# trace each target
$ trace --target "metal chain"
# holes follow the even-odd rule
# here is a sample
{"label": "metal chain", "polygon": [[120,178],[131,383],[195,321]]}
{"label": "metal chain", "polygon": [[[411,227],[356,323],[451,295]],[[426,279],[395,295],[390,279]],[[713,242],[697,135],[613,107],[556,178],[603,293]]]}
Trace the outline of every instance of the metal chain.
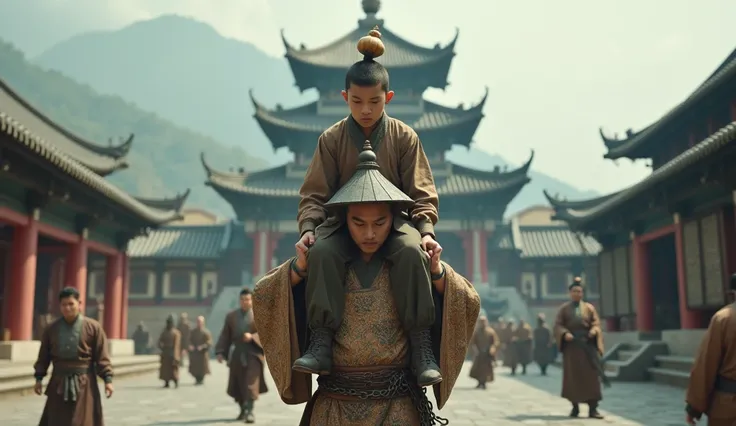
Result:
{"label": "metal chain", "polygon": [[389,369],[375,372],[334,372],[330,375],[324,376],[319,376],[317,380],[320,388],[327,392],[345,396],[353,397],[363,400],[388,400],[409,395],[413,404],[420,414],[420,426],[448,425],[450,421],[436,415],[433,411],[433,406],[426,396],[426,388],[422,389],[414,382],[414,377],[406,370],[394,370]]}

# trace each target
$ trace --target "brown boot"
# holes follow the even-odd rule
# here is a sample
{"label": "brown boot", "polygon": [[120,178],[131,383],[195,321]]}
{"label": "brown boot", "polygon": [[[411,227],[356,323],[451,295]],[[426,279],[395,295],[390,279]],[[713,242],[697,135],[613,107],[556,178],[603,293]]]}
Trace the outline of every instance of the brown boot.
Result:
{"label": "brown boot", "polygon": [[421,387],[426,387],[442,382],[442,377],[433,352],[431,342],[431,336],[428,328],[420,331],[414,331],[410,333],[411,349],[411,366],[412,372],[417,379],[417,384]]}
{"label": "brown boot", "polygon": [[332,367],[332,346],[334,333],[331,329],[325,328],[319,328],[312,330],[309,345],[303,356],[297,359],[294,363],[292,369],[303,373],[312,374],[326,375],[330,374]]}
{"label": "brown boot", "polygon": [[597,403],[589,403],[589,418],[596,419],[603,419],[604,417],[605,416],[601,415],[597,409]]}

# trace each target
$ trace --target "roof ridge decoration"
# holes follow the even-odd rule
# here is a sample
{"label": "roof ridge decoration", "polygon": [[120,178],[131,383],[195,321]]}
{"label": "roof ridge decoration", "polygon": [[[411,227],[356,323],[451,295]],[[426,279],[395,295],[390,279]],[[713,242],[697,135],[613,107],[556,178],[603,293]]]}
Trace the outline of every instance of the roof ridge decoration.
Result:
{"label": "roof ridge decoration", "polygon": [[732,144],[736,144],[736,120],[717,131],[712,135],[690,148],[654,171],[641,181],[623,190],[592,200],[581,201],[576,204],[562,201],[550,196],[545,190],[545,195],[555,209],[557,219],[575,223],[583,223],[593,219],[630,200],[644,191],[670,178],[681,171],[703,159],[713,155],[726,146]]}
{"label": "roof ridge decoration", "polygon": [[83,165],[58,148],[57,146],[34,133],[25,125],[3,111],[0,111],[0,131],[10,135],[10,139],[40,157],[66,175],[91,188],[96,192],[116,203],[134,215],[157,226],[182,218],[180,213],[172,211],[164,211],[150,207],[136,199],[131,195],[106,180],[101,176]]}
{"label": "roof ridge decoration", "polygon": [[[134,135],[130,134],[127,138],[120,138],[120,142],[116,144],[110,138],[108,146],[91,142],[75,134],[52,120],[45,114],[35,107],[7,84],[4,80],[0,77],[0,103],[4,112],[39,132],[38,136],[48,140],[53,139],[58,150],[62,152],[92,171],[102,176],[108,175],[115,171],[127,168],[128,164],[125,158],[131,149]],[[38,125],[33,125],[35,120]]]}
{"label": "roof ridge decoration", "polygon": [[732,78],[736,78],[736,49],[716,68],[716,70],[690,94],[682,101],[673,107],[658,119],[649,125],[638,131],[627,130],[625,138],[608,137],[604,134],[603,129],[599,129],[600,136],[609,151],[603,157],[607,159],[616,159],[627,156],[631,150],[640,145],[658,130],[676,118],[678,114],[685,112],[693,103],[707,96],[712,92],[717,89],[720,84],[725,82]]}
{"label": "roof ridge decoration", "polygon": [[174,197],[168,198],[162,198],[158,199],[156,198],[134,197],[138,201],[150,207],[162,210],[176,211],[179,214],[182,210],[183,206],[191,192],[191,189],[187,189],[182,194],[177,193]]}

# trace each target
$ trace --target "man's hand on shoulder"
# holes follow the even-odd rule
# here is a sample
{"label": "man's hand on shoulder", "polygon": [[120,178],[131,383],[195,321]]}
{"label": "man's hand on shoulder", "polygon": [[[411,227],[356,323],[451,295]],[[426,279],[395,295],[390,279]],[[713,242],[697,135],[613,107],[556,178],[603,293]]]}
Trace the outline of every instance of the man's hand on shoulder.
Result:
{"label": "man's hand on shoulder", "polygon": [[297,256],[301,252],[306,255],[306,253],[310,247],[314,244],[315,240],[315,236],[313,232],[307,230],[300,238],[295,245],[297,252]]}
{"label": "man's hand on shoulder", "polygon": [[439,243],[435,240],[433,236],[429,234],[427,234],[422,237],[421,243],[424,250],[428,254],[430,258],[434,257],[435,255],[440,256],[438,255],[442,252],[442,248]]}

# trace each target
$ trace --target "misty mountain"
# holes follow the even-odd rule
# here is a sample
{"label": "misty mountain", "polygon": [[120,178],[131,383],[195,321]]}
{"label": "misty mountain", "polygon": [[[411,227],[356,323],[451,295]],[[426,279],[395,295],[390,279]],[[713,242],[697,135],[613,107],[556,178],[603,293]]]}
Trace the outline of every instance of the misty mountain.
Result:
{"label": "misty mountain", "polygon": [[[299,105],[316,98],[315,92],[304,97],[294,86],[294,79],[286,60],[269,56],[251,44],[222,37],[209,25],[184,17],[170,15],[133,24],[116,31],[85,33],[57,44],[34,59],[38,64],[61,72],[87,84],[100,92],[122,96],[143,108],[181,125],[210,136],[226,145],[244,147],[253,156],[268,159],[273,166],[293,157],[282,150],[275,155],[269,142],[252,117],[253,108],[247,92],[253,87],[258,98],[268,105],[282,104],[286,107]],[[508,208],[512,212],[533,204],[544,204],[543,189],[564,194],[572,199],[596,195],[591,191],[581,191],[550,176],[532,171],[532,181]],[[457,147],[448,154],[449,159],[465,166],[491,171],[495,165],[514,167],[501,157],[475,148],[468,149]]]}

